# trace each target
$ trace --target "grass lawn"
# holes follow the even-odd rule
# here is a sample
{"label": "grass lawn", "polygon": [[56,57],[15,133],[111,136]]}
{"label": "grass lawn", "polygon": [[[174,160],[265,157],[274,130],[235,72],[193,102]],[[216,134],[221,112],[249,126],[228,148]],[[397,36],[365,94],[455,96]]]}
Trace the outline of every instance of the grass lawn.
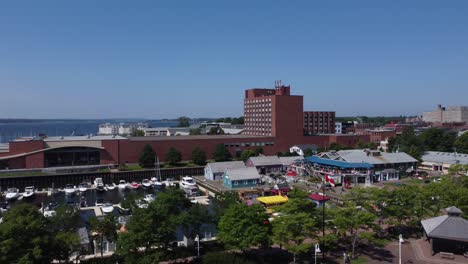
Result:
{"label": "grass lawn", "polygon": [[30,176],[36,176],[51,175],[50,173],[38,172],[22,172],[20,173],[10,173],[0,174],[0,178],[3,177],[13,177]]}
{"label": "grass lawn", "polygon": [[367,258],[361,256],[356,259],[351,260],[351,264],[363,264],[368,262]]}

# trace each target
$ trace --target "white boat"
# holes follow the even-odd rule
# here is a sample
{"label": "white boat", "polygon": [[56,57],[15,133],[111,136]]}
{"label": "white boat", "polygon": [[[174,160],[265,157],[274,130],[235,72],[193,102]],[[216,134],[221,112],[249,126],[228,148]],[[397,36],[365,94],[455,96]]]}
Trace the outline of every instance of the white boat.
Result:
{"label": "white boat", "polygon": [[157,197],[153,194],[146,194],[143,199],[145,201],[149,203],[153,202],[156,198]]}
{"label": "white boat", "polygon": [[103,182],[102,178],[97,178],[94,180],[94,184],[95,186],[97,191],[105,191],[106,189]]}
{"label": "white boat", "polygon": [[146,188],[150,188],[152,186],[152,182],[151,181],[147,179],[143,179],[142,184],[143,187]]}
{"label": "white boat", "polygon": [[104,203],[101,208],[101,211],[102,209],[103,213],[108,214],[113,212],[114,211],[114,207],[113,204],[109,203]]}
{"label": "white boat", "polygon": [[124,180],[120,180],[118,186],[118,187],[120,190],[124,190],[128,188],[128,183]]}
{"label": "white boat", "polygon": [[172,178],[168,178],[162,183],[167,187],[175,187],[176,185],[176,181]]}
{"label": "white boat", "polygon": [[154,188],[160,188],[164,187],[164,184],[155,177],[154,177],[151,179],[152,185]]}
{"label": "white boat", "polygon": [[35,190],[34,186],[30,186],[25,188],[25,192],[23,193],[23,197],[27,198],[31,197],[35,194]]}
{"label": "white boat", "polygon": [[18,188],[11,188],[7,189],[7,190],[5,198],[8,200],[12,200],[16,199],[20,197],[20,194]]}
{"label": "white boat", "polygon": [[113,184],[106,184],[105,187],[107,190],[114,190],[116,187],[115,183],[111,183]]}
{"label": "white boat", "polygon": [[40,209],[41,213],[46,217],[52,217],[56,215],[55,208],[59,205],[55,202],[52,202],[44,206]]}
{"label": "white boat", "polygon": [[161,177],[160,166],[159,159],[160,158],[156,157],[156,161],[157,161],[155,165],[155,177],[153,177],[151,178],[152,184],[154,188],[163,188],[164,186],[164,185],[161,181]]}
{"label": "white boat", "polygon": [[192,187],[196,187],[196,183],[194,179],[193,178],[188,176],[184,176],[180,182],[180,187],[186,189],[191,189]]}
{"label": "white boat", "polygon": [[65,194],[68,195],[72,195],[76,193],[76,187],[71,184],[67,184],[64,189]]}
{"label": "white boat", "polygon": [[78,190],[81,192],[86,192],[88,189],[88,184],[86,183],[82,183],[78,186]]}

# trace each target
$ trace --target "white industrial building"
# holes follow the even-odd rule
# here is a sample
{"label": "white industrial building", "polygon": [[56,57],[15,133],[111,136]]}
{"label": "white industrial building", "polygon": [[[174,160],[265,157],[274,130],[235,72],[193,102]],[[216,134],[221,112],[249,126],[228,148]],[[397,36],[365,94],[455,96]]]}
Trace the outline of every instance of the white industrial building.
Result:
{"label": "white industrial building", "polygon": [[101,135],[130,135],[136,131],[137,130],[143,130],[149,127],[147,123],[105,123],[99,125],[99,129],[98,134]]}
{"label": "white industrial building", "polygon": [[428,112],[423,112],[423,121],[430,123],[464,123],[462,122],[468,123],[468,106],[460,106],[442,107],[442,105],[438,105],[438,106],[434,111]]}

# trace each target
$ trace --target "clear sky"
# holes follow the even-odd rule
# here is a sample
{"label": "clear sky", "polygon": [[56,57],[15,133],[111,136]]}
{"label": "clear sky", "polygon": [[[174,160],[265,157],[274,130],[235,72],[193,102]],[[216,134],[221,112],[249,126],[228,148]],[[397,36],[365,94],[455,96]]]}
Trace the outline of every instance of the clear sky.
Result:
{"label": "clear sky", "polygon": [[193,117],[242,116],[243,90],[255,87],[272,88],[276,79],[292,85],[292,93],[304,95],[304,110],[335,110],[338,116],[361,115],[409,115],[431,110],[439,103],[445,105],[468,105],[468,0],[436,1],[361,1],[355,0],[331,1],[201,1],[155,1],[84,0],[76,1],[3,1],[0,5],[0,118],[173,118],[182,115]]}

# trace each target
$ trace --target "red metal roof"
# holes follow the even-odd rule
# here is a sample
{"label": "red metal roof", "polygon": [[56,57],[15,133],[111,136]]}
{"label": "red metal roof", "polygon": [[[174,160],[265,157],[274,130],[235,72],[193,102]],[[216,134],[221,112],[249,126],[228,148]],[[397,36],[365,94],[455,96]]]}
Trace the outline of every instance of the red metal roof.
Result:
{"label": "red metal roof", "polygon": [[314,193],[309,195],[309,198],[316,201],[326,201],[330,200],[330,197],[321,195],[322,194]]}

